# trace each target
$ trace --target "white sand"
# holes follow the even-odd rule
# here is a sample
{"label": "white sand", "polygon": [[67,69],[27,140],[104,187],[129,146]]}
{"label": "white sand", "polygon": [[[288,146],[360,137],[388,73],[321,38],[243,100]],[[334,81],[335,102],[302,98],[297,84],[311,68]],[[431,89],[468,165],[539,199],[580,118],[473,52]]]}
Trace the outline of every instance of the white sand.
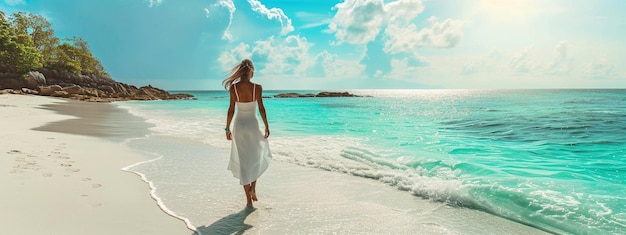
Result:
{"label": "white sand", "polygon": [[140,161],[147,160],[145,156],[136,153],[121,144],[85,136],[30,130],[46,123],[74,117],[60,115],[48,110],[37,108],[41,105],[64,101],[48,97],[17,95],[0,95],[0,184],[2,188],[0,195],[0,234],[192,234],[181,221],[169,216],[160,210],[149,194],[149,187],[137,175],[122,171],[121,168]]}

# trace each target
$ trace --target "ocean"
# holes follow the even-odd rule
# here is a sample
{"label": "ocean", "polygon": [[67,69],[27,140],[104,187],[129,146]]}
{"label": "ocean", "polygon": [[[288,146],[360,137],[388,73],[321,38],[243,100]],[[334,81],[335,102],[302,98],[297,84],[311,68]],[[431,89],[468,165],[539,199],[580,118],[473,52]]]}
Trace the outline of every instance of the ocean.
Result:
{"label": "ocean", "polygon": [[[270,144],[274,160],[297,169],[315,169],[338,173],[344,179],[362,178],[447,207],[480,211],[551,233],[562,234],[626,234],[626,90],[613,89],[539,90],[348,90],[359,97],[319,98],[272,98],[275,94],[291,92],[316,93],[320,91],[264,91],[264,100],[271,129]],[[226,169],[230,144],[224,137],[228,93],[224,91],[182,91],[196,96],[197,100],[134,102],[118,102],[114,104],[151,123],[150,133],[144,137],[129,139],[124,142],[132,148],[154,156],[152,160],[135,164],[126,168],[143,176],[152,186],[153,194],[165,211],[195,226],[204,223],[197,219],[212,213],[214,218],[226,217],[228,212],[197,208],[216,208],[227,199],[216,199],[210,194],[228,185],[239,187],[236,180],[220,183],[207,183],[207,175],[219,173],[233,178]],[[243,204],[244,198],[235,198]],[[238,197],[244,192],[236,191]],[[218,163],[209,161],[219,159]]]}

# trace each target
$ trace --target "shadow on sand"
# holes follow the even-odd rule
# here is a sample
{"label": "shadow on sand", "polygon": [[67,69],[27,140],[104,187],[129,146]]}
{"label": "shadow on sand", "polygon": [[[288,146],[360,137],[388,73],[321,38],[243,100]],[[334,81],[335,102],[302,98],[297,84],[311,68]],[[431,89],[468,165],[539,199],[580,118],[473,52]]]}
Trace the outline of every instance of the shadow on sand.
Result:
{"label": "shadow on sand", "polygon": [[232,214],[225,217],[216,221],[210,225],[197,227],[194,235],[223,234],[234,234],[241,235],[247,230],[253,227],[252,225],[246,224],[244,222],[248,215],[249,215],[257,209],[255,208],[249,208],[247,207],[237,213]]}

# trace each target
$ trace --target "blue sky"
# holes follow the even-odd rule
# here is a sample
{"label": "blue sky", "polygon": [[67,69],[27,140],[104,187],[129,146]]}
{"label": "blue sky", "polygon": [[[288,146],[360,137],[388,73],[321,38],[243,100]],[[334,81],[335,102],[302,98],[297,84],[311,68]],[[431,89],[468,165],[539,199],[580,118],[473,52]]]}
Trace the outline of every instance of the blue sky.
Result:
{"label": "blue sky", "polygon": [[251,58],[256,65],[255,81],[263,84],[265,89],[438,88],[626,88],[626,6],[626,1],[618,0],[310,0],[0,0],[0,9],[9,14],[18,11],[26,11],[44,16],[51,22],[59,37],[81,36],[87,40],[93,53],[117,81],[139,86],[148,84],[170,90],[207,90],[221,89],[221,80],[227,76],[228,69],[244,58]]}

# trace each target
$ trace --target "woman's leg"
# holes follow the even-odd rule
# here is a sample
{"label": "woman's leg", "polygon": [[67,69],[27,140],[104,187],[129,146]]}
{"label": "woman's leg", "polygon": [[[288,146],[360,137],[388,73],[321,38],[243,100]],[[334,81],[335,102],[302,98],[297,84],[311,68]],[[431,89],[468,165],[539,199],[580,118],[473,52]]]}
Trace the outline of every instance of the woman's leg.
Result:
{"label": "woman's leg", "polygon": [[253,208],[252,199],[250,192],[251,190],[251,184],[247,184],[249,185],[243,185],[244,190],[246,195],[247,203],[247,207],[252,208]]}
{"label": "woman's leg", "polygon": [[250,184],[250,193],[249,193],[252,200],[254,201],[258,201],[257,197],[256,196],[256,190],[255,192],[256,186],[256,181],[255,181]]}

